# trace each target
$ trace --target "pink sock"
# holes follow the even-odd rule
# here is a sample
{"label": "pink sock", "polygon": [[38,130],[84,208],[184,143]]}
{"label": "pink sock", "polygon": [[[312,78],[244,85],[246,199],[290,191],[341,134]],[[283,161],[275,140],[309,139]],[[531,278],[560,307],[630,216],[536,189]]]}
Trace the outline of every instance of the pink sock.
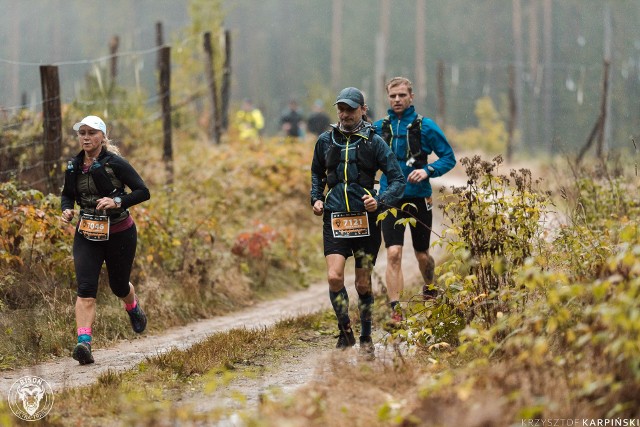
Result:
{"label": "pink sock", "polygon": [[78,328],[78,335],[91,335],[91,328]]}
{"label": "pink sock", "polygon": [[79,327],[81,328],[77,328],[77,332],[78,336],[81,335],[87,335],[91,336],[92,334],[92,328],[90,327]]}
{"label": "pink sock", "polygon": [[133,303],[131,304],[125,304],[125,309],[126,311],[130,311],[134,309],[137,305],[137,298],[135,298]]}

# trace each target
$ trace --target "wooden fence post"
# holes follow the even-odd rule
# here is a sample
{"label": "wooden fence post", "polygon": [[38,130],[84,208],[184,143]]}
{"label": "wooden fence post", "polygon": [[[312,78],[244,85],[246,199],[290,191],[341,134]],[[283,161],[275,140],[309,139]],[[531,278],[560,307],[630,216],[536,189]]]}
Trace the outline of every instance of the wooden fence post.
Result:
{"label": "wooden fence post", "polygon": [[43,104],[43,123],[44,149],[43,168],[46,179],[48,192],[58,192],[61,185],[61,176],[60,169],[62,130],[59,77],[58,72],[58,66],[44,65],[40,67],[41,84]]}
{"label": "wooden fence post", "polygon": [[218,119],[219,115],[218,109],[219,111],[217,92],[217,87],[215,78],[213,49],[211,43],[211,32],[204,32],[204,39],[205,63],[205,76],[209,90],[211,102],[211,111],[208,129],[208,134],[210,141],[216,144],[220,142],[220,124]]}
{"label": "wooden fence post", "polygon": [[171,111],[170,94],[171,90],[170,83],[171,79],[170,66],[170,46],[165,46],[160,49],[158,59],[160,82],[159,81],[160,92],[160,96],[162,111],[163,133],[163,160],[165,164],[165,169],[167,173],[167,184],[172,185],[174,176],[173,171],[172,138],[171,119]]}
{"label": "wooden fence post", "polygon": [[228,130],[229,120],[229,105],[231,81],[231,32],[228,30],[224,30],[224,40],[225,58],[223,72],[223,76],[221,92],[222,113],[221,126],[224,131]]}
{"label": "wooden fence post", "polygon": [[109,43],[110,57],[110,74],[109,91],[109,95],[110,99],[112,98],[114,89],[116,85],[117,75],[117,60],[118,62],[117,53],[119,46],[119,36],[115,35],[111,39]]}
{"label": "wooden fence post", "polygon": [[[156,29],[156,47],[160,48],[164,45],[163,34],[163,27],[162,22],[156,22],[155,31]],[[159,55],[157,59],[158,61],[157,66],[159,70],[160,66],[161,56]]]}
{"label": "wooden fence post", "polygon": [[584,156],[591,146],[596,138],[598,142],[596,152],[597,157],[602,161],[604,161],[604,149],[603,145],[604,137],[604,129],[607,118],[607,102],[609,85],[608,87],[610,62],[606,60],[604,62],[604,68],[602,86],[602,95],[600,107],[600,113],[593,128],[590,133],[585,144],[581,149],[576,160],[576,164],[580,164]]}

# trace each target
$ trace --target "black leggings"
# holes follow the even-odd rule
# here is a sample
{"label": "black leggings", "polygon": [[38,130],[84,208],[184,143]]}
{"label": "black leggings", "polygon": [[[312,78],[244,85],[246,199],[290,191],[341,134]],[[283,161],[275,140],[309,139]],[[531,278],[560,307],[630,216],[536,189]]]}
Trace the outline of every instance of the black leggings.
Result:
{"label": "black leggings", "polygon": [[112,291],[117,297],[122,298],[126,297],[130,291],[129,285],[130,275],[136,251],[137,241],[137,231],[135,223],[132,227],[111,235],[107,241],[91,241],[76,232],[74,239],[73,250],[77,284],[77,296],[83,298],[96,298],[97,294],[99,276],[102,265],[106,262],[109,279],[109,284]]}

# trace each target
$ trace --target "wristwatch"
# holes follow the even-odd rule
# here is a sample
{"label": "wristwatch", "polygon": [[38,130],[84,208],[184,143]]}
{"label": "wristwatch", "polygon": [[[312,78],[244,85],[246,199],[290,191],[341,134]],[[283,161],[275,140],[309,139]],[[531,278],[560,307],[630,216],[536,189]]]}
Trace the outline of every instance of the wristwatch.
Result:
{"label": "wristwatch", "polygon": [[114,203],[115,201],[116,207],[116,208],[120,208],[122,203],[121,197],[117,196],[113,198]]}

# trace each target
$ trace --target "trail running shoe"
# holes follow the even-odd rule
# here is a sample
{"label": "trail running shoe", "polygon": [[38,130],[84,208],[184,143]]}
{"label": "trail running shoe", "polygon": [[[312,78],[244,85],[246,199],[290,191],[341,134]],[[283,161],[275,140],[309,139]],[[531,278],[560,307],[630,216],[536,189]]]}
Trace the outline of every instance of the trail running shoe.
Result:
{"label": "trail running shoe", "polygon": [[91,344],[88,342],[81,342],[76,345],[73,351],[72,355],[73,359],[78,361],[80,365],[84,365],[94,363],[94,359],[92,355],[91,348]]}
{"label": "trail running shoe", "polygon": [[360,354],[364,356],[367,360],[371,360],[375,359],[375,348],[371,336],[360,336]]}
{"label": "trail running shoe", "polygon": [[147,318],[138,301],[138,303],[135,308],[127,312],[130,318],[132,329],[137,333],[141,333],[145,330],[147,323]]}
{"label": "trail running shoe", "polygon": [[353,331],[349,325],[347,328],[339,327],[340,333],[336,347],[338,349],[345,349],[349,347],[354,346],[356,342],[355,337]]}
{"label": "trail running shoe", "polygon": [[392,310],[391,319],[391,323],[394,325],[399,325],[404,319],[402,311],[400,309],[396,308],[397,309]]}

